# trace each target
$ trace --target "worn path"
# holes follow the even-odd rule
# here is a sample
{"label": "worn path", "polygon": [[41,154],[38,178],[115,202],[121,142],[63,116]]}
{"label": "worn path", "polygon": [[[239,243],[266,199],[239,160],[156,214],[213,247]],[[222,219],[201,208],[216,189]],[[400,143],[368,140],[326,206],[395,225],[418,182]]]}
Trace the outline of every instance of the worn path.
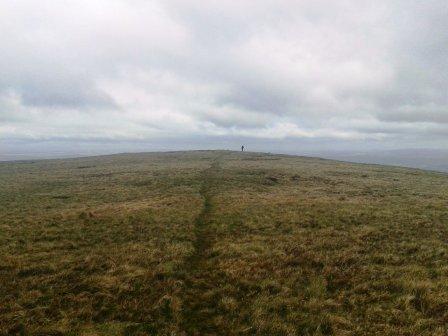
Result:
{"label": "worn path", "polygon": [[[224,280],[214,267],[213,259],[211,256],[211,249],[216,238],[216,229],[213,224],[212,212],[213,204],[213,193],[219,182],[222,177],[222,170],[220,166],[221,156],[217,157],[219,158],[214,159],[210,167],[203,171],[202,184],[200,191],[203,198],[203,207],[195,222],[194,233],[195,233],[194,250],[193,254],[187,259],[185,266],[185,273],[181,328],[189,335],[211,335],[222,334],[222,330],[217,330],[214,321],[216,314],[217,305],[216,298],[219,294],[220,288]],[[198,296],[198,293],[202,293],[206,295]]]}

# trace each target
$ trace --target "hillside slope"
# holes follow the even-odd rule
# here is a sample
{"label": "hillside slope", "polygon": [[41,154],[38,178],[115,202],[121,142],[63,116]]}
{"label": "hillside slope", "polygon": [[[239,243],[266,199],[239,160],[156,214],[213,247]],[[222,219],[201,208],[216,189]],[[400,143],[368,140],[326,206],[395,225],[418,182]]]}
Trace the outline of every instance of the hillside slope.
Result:
{"label": "hillside slope", "polygon": [[300,157],[219,151],[117,155],[77,159],[0,163],[0,335],[37,335],[446,335],[448,331],[448,175],[402,168],[354,164]]}

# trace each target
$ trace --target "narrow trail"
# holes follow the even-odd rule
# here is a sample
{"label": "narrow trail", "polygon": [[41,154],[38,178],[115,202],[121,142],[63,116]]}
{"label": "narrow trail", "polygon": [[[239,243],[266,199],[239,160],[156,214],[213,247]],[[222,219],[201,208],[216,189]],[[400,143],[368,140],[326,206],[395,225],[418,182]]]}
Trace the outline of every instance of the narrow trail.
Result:
{"label": "narrow trail", "polygon": [[203,198],[203,207],[195,222],[194,231],[195,237],[193,254],[188,258],[184,266],[185,270],[183,302],[181,328],[188,335],[210,335],[223,334],[214,327],[212,322],[216,312],[216,304],[212,294],[218,290],[220,285],[219,275],[213,265],[213,261],[210,255],[211,249],[216,238],[216,233],[213,227],[212,208],[213,208],[212,201],[213,191],[220,177],[220,162],[223,156],[218,156],[212,163],[210,167],[203,171],[200,193]]}
{"label": "narrow trail", "polygon": [[203,205],[202,210],[196,219],[194,228],[195,240],[193,244],[194,248],[194,252],[187,261],[187,265],[193,270],[201,266],[202,259],[206,258],[206,252],[211,246],[213,237],[213,233],[210,227],[207,225],[210,219],[211,207],[212,209],[211,200],[211,195],[212,181],[216,172],[220,169],[219,164],[219,158],[213,161],[210,167],[203,172],[202,183],[200,190],[200,194],[203,199]]}

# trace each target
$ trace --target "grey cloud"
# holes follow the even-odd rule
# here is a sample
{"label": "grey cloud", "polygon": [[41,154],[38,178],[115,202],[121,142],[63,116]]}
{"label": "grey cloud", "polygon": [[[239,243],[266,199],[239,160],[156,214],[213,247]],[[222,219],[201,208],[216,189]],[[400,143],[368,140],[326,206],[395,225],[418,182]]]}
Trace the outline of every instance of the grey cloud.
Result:
{"label": "grey cloud", "polygon": [[442,106],[433,105],[422,106],[418,106],[408,105],[401,108],[393,111],[393,113],[387,112],[389,113],[379,114],[379,120],[389,122],[400,122],[421,123],[425,123],[448,124],[448,105]]}
{"label": "grey cloud", "polygon": [[[0,103],[0,137],[26,137],[43,138],[65,136],[75,139],[92,137],[133,139],[171,137],[210,137],[214,136],[272,138],[275,132],[286,138],[332,138],[343,137],[380,141],[396,141],[400,137],[411,143],[414,137],[426,143],[434,133],[443,138],[448,120],[448,23],[448,7],[444,0],[416,1],[311,1],[272,0],[212,1],[187,0],[147,1],[118,0],[111,3],[104,0],[69,2],[18,0],[0,5],[0,30],[10,32],[0,37],[3,55],[0,59],[0,96],[9,98]],[[439,146],[442,141],[436,140],[433,146]]]}
{"label": "grey cloud", "polygon": [[260,85],[245,86],[241,84],[236,84],[233,88],[231,92],[217,99],[217,104],[237,106],[244,109],[277,115],[282,115],[289,111],[292,105],[296,100],[293,94],[284,91],[278,90]]}
{"label": "grey cloud", "polygon": [[[0,81],[0,94],[6,95],[11,94],[16,94],[24,108],[60,108],[85,110],[98,109],[117,109],[119,108],[112,97],[98,89],[91,83],[89,78],[76,78],[68,76],[60,76],[60,74],[44,73],[39,76],[37,75],[24,76],[20,81],[14,82],[10,82]],[[3,113],[8,112],[3,110]]]}
{"label": "grey cloud", "polygon": [[64,81],[48,82],[42,81],[30,82],[22,84],[17,90],[21,96],[24,106],[39,107],[67,108],[88,109],[94,109],[102,108],[113,109],[118,108],[112,97],[103,92],[99,91],[95,87],[84,84],[76,80],[68,80]]}

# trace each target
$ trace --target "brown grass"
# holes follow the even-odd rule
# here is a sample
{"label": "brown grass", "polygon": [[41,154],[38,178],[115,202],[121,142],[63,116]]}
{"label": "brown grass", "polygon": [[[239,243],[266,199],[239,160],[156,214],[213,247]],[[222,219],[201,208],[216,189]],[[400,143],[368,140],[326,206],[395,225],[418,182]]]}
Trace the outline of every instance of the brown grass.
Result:
{"label": "brown grass", "polygon": [[0,165],[0,334],[10,335],[448,335],[448,215],[446,209],[448,198],[448,178],[446,174],[391,167],[352,164],[309,158],[251,153],[200,152],[119,155],[80,159],[6,163]]}

